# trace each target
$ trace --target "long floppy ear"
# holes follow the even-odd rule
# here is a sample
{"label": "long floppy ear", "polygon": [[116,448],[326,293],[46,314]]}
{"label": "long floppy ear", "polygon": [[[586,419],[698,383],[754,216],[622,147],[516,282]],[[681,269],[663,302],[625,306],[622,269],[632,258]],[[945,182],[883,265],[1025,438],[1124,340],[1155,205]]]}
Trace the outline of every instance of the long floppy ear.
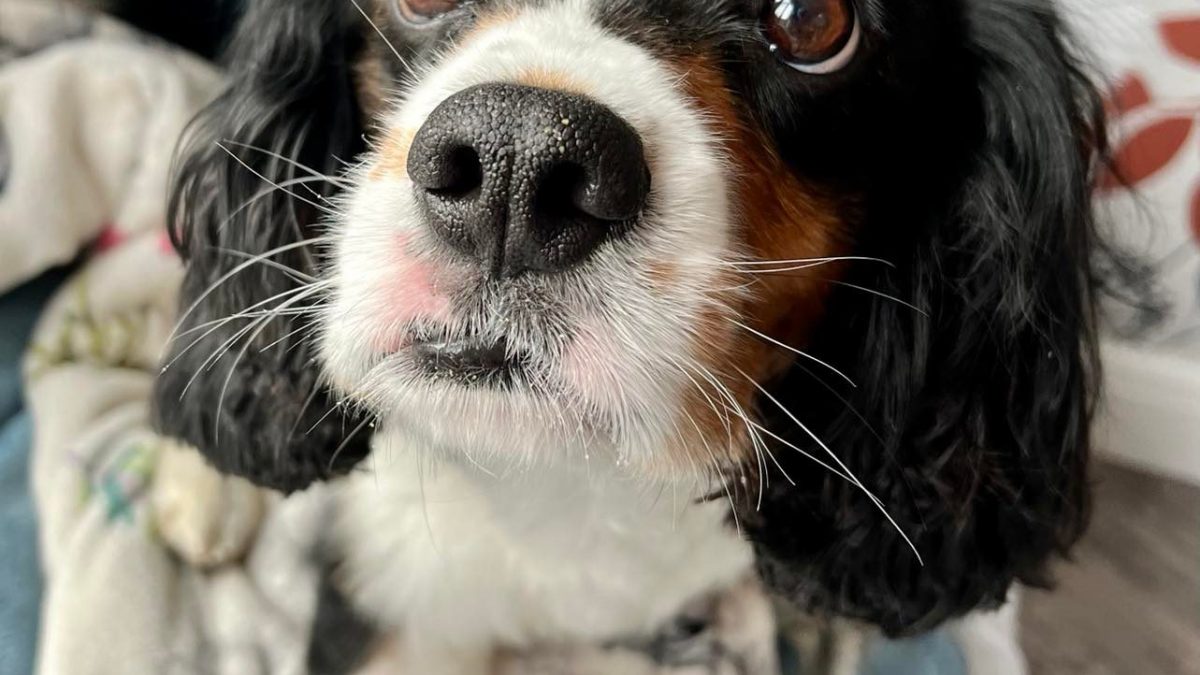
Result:
{"label": "long floppy ear", "polygon": [[155,390],[156,422],[161,431],[197,446],[217,468],[287,492],[349,469],[366,454],[366,435],[353,413],[334,403],[322,382],[311,345],[314,307],[321,297],[317,282],[321,251],[319,220],[329,213],[334,184],[320,176],[337,174],[339,160],[350,160],[361,148],[360,118],[350,74],[351,62],[360,47],[351,4],[324,0],[252,0],[229,47],[230,82],[227,91],[196,119],[182,147],[171,206],[173,241],[188,265],[181,298],[181,323]]}
{"label": "long floppy ear", "polygon": [[[904,158],[919,177],[896,177],[896,187],[871,207],[860,250],[896,263],[894,268],[865,264],[840,286],[812,349],[848,369],[858,388],[829,396],[799,367],[770,385],[793,419],[770,400],[759,405],[772,431],[856,479],[846,479],[808,464],[786,447],[775,451],[797,485],[775,475],[761,507],[741,506],[741,520],[756,546],[760,570],[772,589],[804,608],[870,621],[892,635],[921,631],[955,615],[1002,603],[1013,581],[1046,584],[1045,564],[1054,553],[1065,553],[1085,529],[1088,512],[1086,464],[1097,373],[1095,302],[1103,248],[1096,236],[1091,207],[1092,178],[1104,147],[1103,114],[1096,94],[1063,42],[1062,28],[1048,1],[978,0],[965,3],[963,60],[945,67],[959,70],[938,87],[954,87],[972,103],[953,113],[959,119],[934,133],[930,153]],[[867,293],[874,290],[920,308]],[[845,462],[844,472],[828,455]]]}

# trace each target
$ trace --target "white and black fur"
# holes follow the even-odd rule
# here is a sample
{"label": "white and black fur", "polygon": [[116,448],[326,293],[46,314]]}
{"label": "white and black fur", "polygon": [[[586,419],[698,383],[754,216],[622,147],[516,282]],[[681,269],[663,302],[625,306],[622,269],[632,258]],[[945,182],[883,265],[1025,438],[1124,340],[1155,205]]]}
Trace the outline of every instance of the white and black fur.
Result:
{"label": "white and black fur", "polygon": [[[429,30],[399,27],[366,0],[253,0],[229,49],[230,89],[201,115],[184,147],[172,207],[174,240],[188,263],[180,331],[156,390],[158,426],[198,447],[216,467],[286,492],[334,479],[338,508],[327,537],[339,590],[371,625],[403,635],[415,673],[483,668],[492,647],[615,639],[651,630],[687,602],[756,570],[773,594],[803,610],[864,620],[895,636],[917,632],[974,609],[998,606],[1014,581],[1044,585],[1046,560],[1078,540],[1087,520],[1088,427],[1096,394],[1096,300],[1109,279],[1131,277],[1097,236],[1089,196],[1105,146],[1101,107],[1048,0],[859,0],[863,46],[853,64],[829,76],[799,73],[774,58],[759,29],[762,0],[479,0]],[[531,69],[563,72],[637,131],[651,158],[652,196],[633,233],[602,245],[583,266],[549,280],[527,276],[496,284],[430,239],[407,177],[371,177],[385,155],[388,129],[420,127],[440,103],[473,85],[512,81]],[[755,296],[752,278],[716,302],[709,291],[750,261],[738,235],[747,226],[735,197],[739,169],[708,114],[689,99],[671,65],[698,54],[723,74],[742,123],[768,139],[788,170],[813,189],[841,225],[842,266],[828,270],[821,312],[799,345],[812,359],[793,358],[755,382],[753,401],[730,402],[757,427],[765,449],[689,466],[667,460],[665,448],[683,438],[674,413],[703,374],[685,364],[697,314],[708,308],[736,322]],[[438,323],[409,317],[390,330],[499,338],[530,367],[516,381],[490,387],[426,377],[405,355],[370,351],[381,309],[371,300],[389,275],[388,241],[405,232],[424,261],[455,272],[452,305]],[[674,284],[666,294],[638,282],[662,258],[675,264]],[[476,16],[504,11],[505,22],[474,34]],[[369,63],[386,85],[376,98],[362,80]],[[608,340],[575,354],[582,333]],[[855,387],[831,375],[820,364],[833,364]]]}

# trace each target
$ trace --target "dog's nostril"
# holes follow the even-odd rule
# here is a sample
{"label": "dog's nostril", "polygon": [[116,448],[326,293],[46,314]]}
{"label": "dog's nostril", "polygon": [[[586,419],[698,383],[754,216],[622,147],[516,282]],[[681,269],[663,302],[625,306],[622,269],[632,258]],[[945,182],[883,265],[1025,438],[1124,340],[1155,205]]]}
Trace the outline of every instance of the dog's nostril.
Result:
{"label": "dog's nostril", "polygon": [[478,153],[474,148],[467,146],[456,146],[444,154],[438,171],[434,172],[434,178],[424,187],[427,191],[440,197],[455,198],[463,198],[468,197],[480,190],[484,179],[484,170]]}
{"label": "dog's nostril", "polygon": [[650,177],[639,133],[615,112],[591,99],[574,94],[495,82],[477,86],[455,94],[438,106],[415,136],[408,158],[409,174],[431,229],[453,248],[480,261],[491,275],[509,277],[529,272],[563,271],[584,261],[607,240],[621,236],[635,224],[650,195]]}
{"label": "dog's nostril", "polygon": [[542,221],[576,217],[580,215],[588,215],[603,219],[603,216],[589,212],[585,205],[588,178],[585,170],[577,164],[563,163],[553,167],[537,188],[535,198],[535,217]]}
{"label": "dog's nostril", "polygon": [[[569,217],[583,215],[599,220],[619,222],[631,220],[639,215],[649,183],[649,176],[644,167],[624,167],[606,171],[606,167],[597,166],[589,170],[576,163],[564,162],[554,166],[542,180],[537,191],[535,208],[538,215],[552,217]],[[633,175],[626,175],[633,171],[639,171]]]}

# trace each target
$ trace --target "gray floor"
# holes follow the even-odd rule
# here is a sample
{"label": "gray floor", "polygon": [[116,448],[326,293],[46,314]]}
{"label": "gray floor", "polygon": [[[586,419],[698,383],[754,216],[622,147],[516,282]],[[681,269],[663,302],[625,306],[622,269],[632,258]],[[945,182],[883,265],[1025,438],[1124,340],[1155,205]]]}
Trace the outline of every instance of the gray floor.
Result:
{"label": "gray floor", "polygon": [[1034,675],[1200,675],[1200,489],[1104,464],[1094,472],[1097,501],[1091,530],[1076,552],[1076,561],[1058,566],[1059,587],[1052,593],[1029,592],[1025,596],[1022,634]]}

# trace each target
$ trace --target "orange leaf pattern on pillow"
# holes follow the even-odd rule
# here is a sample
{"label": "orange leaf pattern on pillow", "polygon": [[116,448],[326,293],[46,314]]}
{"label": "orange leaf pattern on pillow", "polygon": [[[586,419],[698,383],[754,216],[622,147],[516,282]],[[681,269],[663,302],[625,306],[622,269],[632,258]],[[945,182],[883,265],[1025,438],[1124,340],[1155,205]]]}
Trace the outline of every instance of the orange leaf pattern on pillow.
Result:
{"label": "orange leaf pattern on pillow", "polygon": [[1137,110],[1151,102],[1151,96],[1143,79],[1138,73],[1129,73],[1115,86],[1106,102],[1106,111],[1110,117],[1116,118]]}
{"label": "orange leaf pattern on pillow", "polygon": [[[1197,96],[1200,86],[1200,12],[1189,9],[1158,10],[1146,8],[1146,22],[1135,29],[1148,32],[1158,45],[1150,43],[1138,53],[1116,55],[1120,75],[1105,100],[1105,109],[1112,123],[1114,145],[1111,169],[1100,176],[1098,186],[1100,194],[1117,198],[1124,187],[1131,186],[1144,197],[1150,194],[1164,201],[1160,212],[1169,219],[1155,224],[1167,228],[1168,249],[1156,253],[1162,263],[1158,271],[1162,280],[1177,278],[1180,264],[1193,268],[1200,259],[1200,176],[1194,171],[1193,153],[1200,149],[1200,100]],[[1163,337],[1170,340],[1179,335],[1194,335],[1200,326],[1187,317],[1195,316],[1200,295],[1182,295],[1183,289],[1175,285],[1172,297],[1178,303],[1173,312],[1182,320]],[[1107,47],[1103,44],[1094,44],[1100,51]],[[1164,0],[1163,5],[1172,5],[1171,0]]]}
{"label": "orange leaf pattern on pillow", "polygon": [[1176,55],[1200,64],[1200,17],[1164,19],[1160,23],[1160,32],[1163,40],[1169,49]]}
{"label": "orange leaf pattern on pillow", "polygon": [[[1195,117],[1191,115],[1160,118],[1135,133],[1118,147],[1114,158],[1119,177],[1134,186],[1156,174],[1169,164],[1183,148],[1195,125]],[[1106,190],[1122,187],[1118,177],[1110,174],[1101,186]]]}
{"label": "orange leaf pattern on pillow", "polygon": [[1200,183],[1198,183],[1192,199],[1191,214],[1191,227],[1193,235],[1195,236],[1197,245],[1200,245]]}

